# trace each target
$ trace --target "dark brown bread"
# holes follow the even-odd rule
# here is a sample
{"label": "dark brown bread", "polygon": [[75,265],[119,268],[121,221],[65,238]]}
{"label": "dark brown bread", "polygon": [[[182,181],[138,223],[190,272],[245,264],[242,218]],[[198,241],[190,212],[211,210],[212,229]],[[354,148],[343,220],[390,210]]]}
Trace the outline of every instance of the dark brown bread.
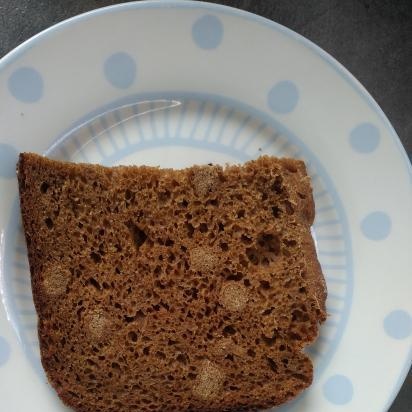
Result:
{"label": "dark brown bread", "polygon": [[181,171],[148,167],[106,167],[52,161],[36,154],[20,154],[18,174],[22,215],[28,248],[34,301],[39,319],[38,325],[42,362],[50,382],[65,403],[80,412],[242,411],[273,407],[294,397],[312,383],[312,362],[301,350],[317,337],[319,324],[325,320],[326,289],[310,233],[314,210],[311,187],[303,161],[263,157],[240,166],[195,166]]}

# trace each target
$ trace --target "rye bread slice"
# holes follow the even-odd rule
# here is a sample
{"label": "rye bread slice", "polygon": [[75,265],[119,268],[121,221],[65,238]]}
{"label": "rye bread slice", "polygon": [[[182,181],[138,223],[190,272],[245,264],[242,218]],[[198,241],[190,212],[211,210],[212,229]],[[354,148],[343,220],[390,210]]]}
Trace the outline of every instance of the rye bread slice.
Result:
{"label": "rye bread slice", "polygon": [[240,166],[195,166],[182,170],[161,169],[150,167],[107,167],[56,161],[24,152],[17,163],[21,208],[28,249],[34,303],[38,314],[38,329],[42,362],[50,382],[64,403],[81,412],[245,411],[272,407],[293,398],[312,383],[313,365],[302,349],[317,338],[319,324],[325,320],[326,289],[310,231],[314,216],[314,206],[310,182],[303,161],[263,157]]}

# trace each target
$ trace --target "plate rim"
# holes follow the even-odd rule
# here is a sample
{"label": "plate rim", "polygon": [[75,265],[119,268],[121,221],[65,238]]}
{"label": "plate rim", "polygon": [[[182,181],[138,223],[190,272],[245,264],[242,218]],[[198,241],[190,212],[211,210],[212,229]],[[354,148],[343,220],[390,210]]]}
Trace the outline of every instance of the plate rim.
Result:
{"label": "plate rim", "polygon": [[337,60],[331,55],[309,39],[289,28],[279,23],[248,11],[229,6],[202,1],[188,0],[143,0],[117,4],[91,10],[69,18],[55,24],[34,35],[13,49],[0,59],[0,72],[13,63],[38,43],[50,36],[52,36],[61,30],[79,22],[93,18],[97,16],[109,14],[118,11],[157,8],[193,8],[209,10],[215,10],[222,13],[250,20],[280,32],[292,38],[310,49],[314,52],[348,84],[368,105],[379,117],[387,128],[392,139],[397,147],[399,153],[405,164],[410,181],[412,187],[412,164],[398,135],[385,113],[373,97],[356,77]]}
{"label": "plate rim", "polygon": [[[202,10],[213,11],[245,19],[270,28],[283,34],[313,51],[316,55],[339,75],[373,111],[383,123],[390,135],[405,166],[406,173],[409,177],[409,183],[412,188],[412,164],[402,143],[396,131],[380,106],[358,79],[336,59],[309,39],[281,24],[269,19],[247,11],[224,5],[192,0],[144,0],[117,4],[91,10],[69,18],[57,23],[34,35],[10,51],[0,59],[0,73],[15,62],[27,52],[38,44],[62,30],[83,21],[102,15],[109,15],[114,12],[129,10],[141,10],[155,8],[162,9],[189,9],[193,8]],[[401,371],[384,408],[389,409],[399,392],[412,364],[412,347],[406,358],[405,365]]]}

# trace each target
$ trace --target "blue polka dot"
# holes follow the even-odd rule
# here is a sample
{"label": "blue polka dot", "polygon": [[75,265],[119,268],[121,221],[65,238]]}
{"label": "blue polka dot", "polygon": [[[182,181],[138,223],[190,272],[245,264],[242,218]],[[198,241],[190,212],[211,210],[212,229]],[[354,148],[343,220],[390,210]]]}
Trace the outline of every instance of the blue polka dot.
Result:
{"label": "blue polka dot", "polygon": [[6,144],[0,143],[0,177],[11,178],[16,176],[16,165],[18,158],[18,152],[11,146]]}
{"label": "blue polka dot", "polygon": [[104,64],[104,73],[106,78],[110,84],[117,88],[121,89],[125,89],[131,86],[136,79],[137,67],[135,60],[129,54],[122,52],[117,53],[113,54],[107,58]]}
{"label": "blue polka dot", "polygon": [[400,310],[395,310],[386,316],[384,320],[384,327],[386,334],[395,339],[404,339],[412,335],[412,318],[406,311]]}
{"label": "blue polka dot", "polygon": [[10,351],[11,353],[10,347],[6,340],[2,337],[0,335],[0,366],[4,365],[8,360],[10,357]]}
{"label": "blue polka dot", "polygon": [[358,152],[365,154],[373,152],[377,148],[379,144],[380,139],[380,135],[379,131],[377,127],[370,123],[362,123],[353,129],[350,133],[350,143],[353,149]]}
{"label": "blue polka dot", "polygon": [[10,76],[8,80],[8,88],[11,94],[18,100],[27,103],[33,103],[39,101],[43,95],[44,83],[42,77],[39,72],[35,69],[30,67],[21,67],[13,72]]}
{"label": "blue polka dot", "polygon": [[272,111],[279,113],[285,114],[290,112],[294,110],[298,102],[299,98],[299,92],[296,86],[293,82],[289,81],[281,81],[274,85],[269,92],[267,100],[268,101],[268,105]]}
{"label": "blue polka dot", "polygon": [[197,46],[203,49],[213,49],[217,48],[220,44],[222,40],[223,36],[223,25],[219,19],[215,16],[211,15],[205,15],[197,20],[193,25],[192,30],[192,36],[194,41]]}
{"label": "blue polka dot", "polygon": [[378,241],[386,238],[390,234],[391,228],[391,220],[389,216],[383,212],[377,211],[369,214],[362,220],[361,225],[361,230],[364,235],[369,239]]}
{"label": "blue polka dot", "polygon": [[353,396],[353,386],[350,380],[346,376],[340,375],[334,375],[327,380],[323,387],[323,393],[327,400],[332,403],[336,405],[344,405],[348,403],[352,400]]}

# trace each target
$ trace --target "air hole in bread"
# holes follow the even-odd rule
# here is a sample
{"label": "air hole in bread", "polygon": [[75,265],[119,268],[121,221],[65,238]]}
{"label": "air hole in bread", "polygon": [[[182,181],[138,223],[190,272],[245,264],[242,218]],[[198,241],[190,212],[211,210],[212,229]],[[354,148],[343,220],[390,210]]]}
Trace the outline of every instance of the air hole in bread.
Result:
{"label": "air hole in bread", "polygon": [[289,335],[289,336],[291,339],[292,340],[301,341],[302,339],[302,338],[299,334],[294,332],[290,332]]}
{"label": "air hole in bread", "polygon": [[[156,280],[154,284],[155,287],[163,290],[164,289],[167,287],[158,280]],[[160,270],[160,267],[159,268]]]}
{"label": "air hole in bread", "polygon": [[270,308],[269,308],[263,311],[262,314],[264,316],[270,315],[273,312],[274,308],[272,307]]}
{"label": "air hole in bread", "polygon": [[223,328],[223,334],[226,336],[233,335],[237,332],[233,325],[228,325]]}
{"label": "air hole in bread", "polygon": [[267,266],[276,259],[280,252],[280,242],[278,236],[271,234],[261,234],[258,238],[255,247],[250,247],[246,249],[246,254],[250,262],[255,265],[260,265]]}
{"label": "air hole in bread", "polygon": [[137,249],[139,249],[145,242],[148,236],[147,235],[144,231],[131,221],[128,221],[126,224],[131,234],[133,242]]}
{"label": "air hole in bread", "polygon": [[265,280],[261,280],[260,282],[259,280],[260,288],[264,290],[269,290],[271,287],[269,282]]}
{"label": "air hole in bread", "polygon": [[247,355],[254,358],[256,356],[256,352],[254,350],[250,349],[247,350]]}
{"label": "air hole in bread", "polygon": [[226,280],[231,281],[238,281],[242,280],[243,276],[243,274],[242,273],[238,273],[236,274],[232,274],[228,276],[227,276]]}
{"label": "air hole in bread", "polygon": [[119,370],[121,369],[119,364],[116,362],[112,362],[111,366],[112,368],[113,369],[121,371]]}
{"label": "air hole in bread", "polygon": [[90,256],[92,260],[96,263],[100,263],[102,260],[101,256],[99,256],[101,255],[95,252],[91,252]]}
{"label": "air hole in bread", "polygon": [[90,285],[94,287],[95,289],[100,290],[101,290],[101,286],[99,282],[94,278],[89,278],[88,283]]}
{"label": "air hole in bread", "polygon": [[305,322],[309,321],[309,315],[300,310],[296,309],[292,312],[292,321]]}
{"label": "air hole in bread", "polygon": [[167,238],[165,242],[165,246],[170,247],[174,246],[174,241],[169,238]]}
{"label": "air hole in bread", "polygon": [[140,312],[141,314],[141,310],[134,315],[130,316],[126,315],[123,316],[123,318],[126,323],[130,323],[140,319],[144,318],[144,314],[142,317],[139,313]]}
{"label": "air hole in bread", "polygon": [[277,206],[272,206],[272,214],[275,218],[279,218],[280,217],[282,212],[281,209]]}
{"label": "air hole in bread", "polygon": [[45,194],[47,191],[49,187],[49,184],[46,182],[42,182],[40,186],[40,189],[41,193]]}
{"label": "air hole in bread", "polygon": [[45,223],[47,227],[49,230],[53,228],[53,220],[49,217],[45,219]]}
{"label": "air hole in bread", "polygon": [[263,234],[261,235],[260,235],[257,242],[259,247],[263,249],[262,250],[276,254],[278,254],[280,250],[280,244],[279,239],[276,235],[270,234]]}
{"label": "air hole in bread", "polygon": [[294,213],[294,208],[292,204],[287,200],[284,201],[285,210],[288,215],[293,215]]}
{"label": "air hole in bread", "polygon": [[85,310],[85,309],[82,305],[76,312],[78,320],[80,321],[81,319],[82,314]]}
{"label": "air hole in bread", "polygon": [[264,335],[262,335],[261,338],[263,342],[265,345],[270,347],[274,346],[274,345],[276,341],[276,336],[268,337]]}
{"label": "air hole in bread", "polygon": [[220,242],[220,245],[219,245],[223,252],[224,251],[228,251],[229,249],[229,247],[227,243],[225,242]]}
{"label": "air hole in bread", "polygon": [[288,247],[295,247],[297,245],[297,241],[293,239],[286,239],[282,242]]}
{"label": "air hole in bread", "polygon": [[276,363],[272,358],[268,357],[266,359],[269,366],[272,371],[276,373],[278,372],[278,367]]}
{"label": "air hole in bread", "polygon": [[188,362],[188,358],[186,354],[182,353],[181,353],[177,355],[176,360],[178,362],[186,365]]}
{"label": "air hole in bread", "polygon": [[135,195],[136,194],[128,189],[126,189],[125,193],[125,197],[126,201],[130,201],[134,200]]}
{"label": "air hole in bread", "polygon": [[170,191],[169,190],[165,190],[158,193],[158,198],[160,203],[164,203],[168,201],[170,199],[171,195]]}
{"label": "air hole in bread", "polygon": [[258,265],[259,263],[259,258],[257,254],[257,250],[254,248],[247,248],[246,251],[246,255],[251,263],[255,265]]}
{"label": "air hole in bread", "polygon": [[271,189],[274,192],[279,195],[283,193],[283,188],[282,183],[283,185],[283,179],[280,175],[276,176],[272,184]]}
{"label": "air hole in bread", "polygon": [[136,332],[132,331],[128,333],[128,338],[133,342],[137,342],[138,336]]}
{"label": "air hole in bread", "polygon": [[252,243],[252,239],[246,235],[242,233],[241,240],[244,244],[249,245]]}
{"label": "air hole in bread", "polygon": [[211,205],[215,207],[219,206],[219,201],[216,199],[211,199],[207,201],[206,204],[207,205]]}
{"label": "air hole in bread", "polygon": [[186,229],[188,237],[191,238],[193,237],[194,231],[195,230],[192,224],[190,223],[186,223]]}

